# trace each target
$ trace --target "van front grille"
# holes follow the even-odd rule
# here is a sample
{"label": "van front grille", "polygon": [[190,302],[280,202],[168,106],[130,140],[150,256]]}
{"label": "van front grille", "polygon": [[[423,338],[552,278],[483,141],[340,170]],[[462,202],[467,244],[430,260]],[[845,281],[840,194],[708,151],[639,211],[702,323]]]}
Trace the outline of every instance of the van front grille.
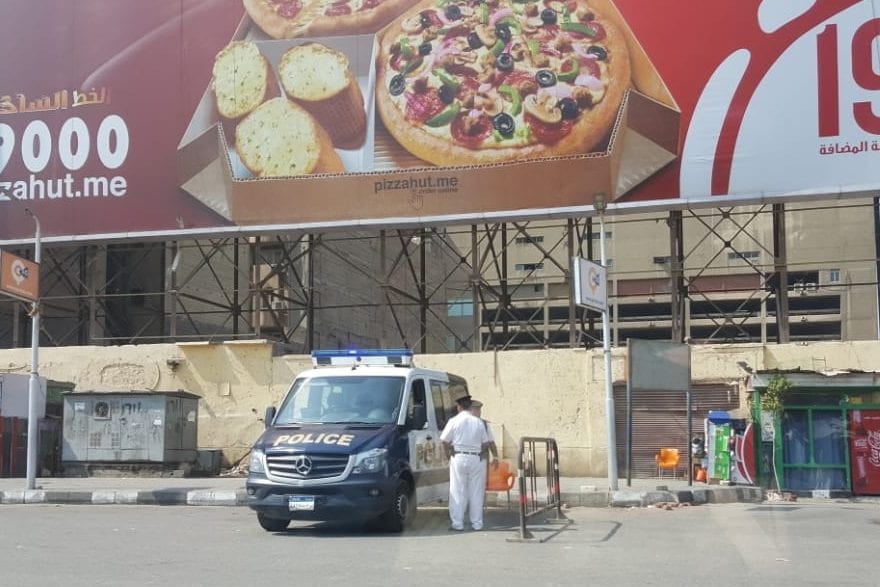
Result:
{"label": "van front grille", "polygon": [[274,477],[301,480],[331,478],[341,476],[348,465],[349,455],[339,454],[279,453],[281,454],[266,454],[266,460],[269,474]]}

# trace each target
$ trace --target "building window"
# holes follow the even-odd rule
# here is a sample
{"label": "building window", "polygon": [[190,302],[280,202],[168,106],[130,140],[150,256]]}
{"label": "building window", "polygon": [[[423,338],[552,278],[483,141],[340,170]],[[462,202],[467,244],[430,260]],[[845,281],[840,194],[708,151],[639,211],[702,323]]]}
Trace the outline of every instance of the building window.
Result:
{"label": "building window", "polygon": [[[601,232],[595,232],[590,235],[591,240],[597,240],[601,237]],[[606,230],[605,235],[606,240],[610,240],[612,237],[612,233],[611,231],[607,231]],[[586,241],[586,234],[584,238]]]}
{"label": "building window", "polygon": [[839,283],[841,280],[841,274],[840,269],[829,269],[828,281],[831,283]]}
{"label": "building window", "polygon": [[529,244],[534,244],[543,243],[545,237],[541,236],[530,236],[519,236],[515,238],[515,243],[520,245]]}
{"label": "building window", "polygon": [[653,259],[653,263],[656,264],[664,265],[669,264],[671,260],[671,256],[654,256]]}
{"label": "building window", "polygon": [[538,263],[519,263],[515,264],[515,270],[520,271],[530,272],[539,271],[543,270],[544,266],[543,261]]}
{"label": "building window", "polygon": [[842,423],[846,421],[846,415],[840,409],[821,409],[815,407],[808,409],[786,409],[781,414],[781,438],[776,442],[781,444],[782,454],[783,487],[787,490],[807,490],[822,489],[843,490],[847,488],[847,465],[846,461],[847,443],[845,428]]}
{"label": "building window", "polygon": [[728,253],[728,259],[731,260],[757,260],[760,256],[759,251],[734,251]]}
{"label": "building window", "polygon": [[450,300],[447,305],[447,316],[452,317],[464,317],[473,316],[473,304],[471,299],[456,299],[454,300]]}

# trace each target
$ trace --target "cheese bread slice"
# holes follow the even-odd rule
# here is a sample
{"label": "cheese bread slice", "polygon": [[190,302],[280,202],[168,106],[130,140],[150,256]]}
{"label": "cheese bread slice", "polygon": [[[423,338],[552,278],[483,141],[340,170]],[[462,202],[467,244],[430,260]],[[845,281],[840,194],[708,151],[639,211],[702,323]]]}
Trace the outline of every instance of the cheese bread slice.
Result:
{"label": "cheese bread slice", "polygon": [[278,94],[277,83],[268,62],[255,43],[248,41],[234,41],[217,54],[213,68],[212,87],[215,95],[217,111],[222,118],[235,121],[250,113],[266,100]]}
{"label": "cheese bread slice", "polygon": [[235,128],[235,144],[237,153],[245,166],[255,175],[261,177],[287,177],[318,173],[344,173],[344,166],[326,132],[307,111],[284,97],[278,97],[265,102],[240,122]]}
{"label": "cheese bread slice", "polygon": [[282,56],[278,70],[282,86],[287,96],[308,110],[328,132],[335,145],[344,148],[353,148],[362,144],[365,137],[366,119],[363,96],[357,81],[351,70],[349,60],[345,54],[317,43],[307,43],[291,48]]}

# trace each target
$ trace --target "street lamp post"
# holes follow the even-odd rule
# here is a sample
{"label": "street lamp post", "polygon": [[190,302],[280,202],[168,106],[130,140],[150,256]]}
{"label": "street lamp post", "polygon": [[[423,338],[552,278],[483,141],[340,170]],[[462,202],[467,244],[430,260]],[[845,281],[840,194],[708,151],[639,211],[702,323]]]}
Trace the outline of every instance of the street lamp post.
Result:
{"label": "street lamp post", "polygon": [[[608,443],[608,478],[609,490],[618,491],[618,472],[616,448],[615,413],[615,405],[613,393],[612,364],[610,321],[610,309],[607,305],[603,314],[603,344],[604,364],[606,407],[606,420]],[[607,268],[608,262],[606,251],[606,246],[604,216],[607,206],[604,194],[595,194],[594,199],[594,206],[599,215],[600,227],[600,261],[602,266]]]}
{"label": "street lamp post", "polygon": [[[36,299],[32,304],[31,317],[32,322],[31,345],[31,369],[29,381],[28,408],[26,490],[31,490],[35,489],[38,456],[37,455],[39,429],[38,425],[37,400],[40,389],[38,370],[39,337],[40,329],[40,304],[39,291]],[[39,218],[27,207],[25,211],[35,222],[34,261],[38,266],[38,272],[41,259],[41,230]]]}

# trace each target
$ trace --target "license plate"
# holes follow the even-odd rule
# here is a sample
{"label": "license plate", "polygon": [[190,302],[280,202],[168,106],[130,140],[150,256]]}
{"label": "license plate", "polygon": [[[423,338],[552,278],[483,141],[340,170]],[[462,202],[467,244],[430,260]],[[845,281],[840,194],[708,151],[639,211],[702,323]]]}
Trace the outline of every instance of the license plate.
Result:
{"label": "license plate", "polygon": [[288,504],[290,511],[313,511],[315,503],[315,496],[290,496]]}

